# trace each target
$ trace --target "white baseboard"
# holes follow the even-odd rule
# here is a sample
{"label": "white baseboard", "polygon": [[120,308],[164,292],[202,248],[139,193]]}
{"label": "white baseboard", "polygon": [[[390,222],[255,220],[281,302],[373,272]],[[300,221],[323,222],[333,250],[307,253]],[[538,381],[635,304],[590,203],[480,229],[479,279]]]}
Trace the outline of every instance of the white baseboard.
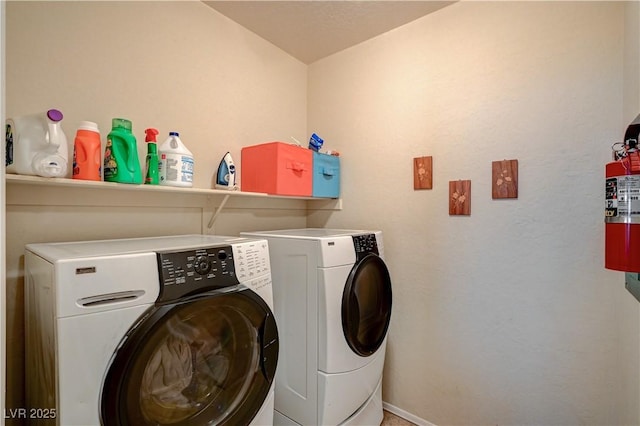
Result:
{"label": "white baseboard", "polygon": [[436,425],[423,419],[416,416],[404,410],[394,406],[388,403],[383,401],[383,408],[391,413],[400,417],[419,426],[436,426]]}

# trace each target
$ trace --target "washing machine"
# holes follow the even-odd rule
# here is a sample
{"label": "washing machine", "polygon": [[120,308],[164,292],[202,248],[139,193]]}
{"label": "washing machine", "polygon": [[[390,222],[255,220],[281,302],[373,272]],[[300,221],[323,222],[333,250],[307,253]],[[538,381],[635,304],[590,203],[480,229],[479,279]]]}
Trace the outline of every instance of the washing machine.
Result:
{"label": "washing machine", "polygon": [[280,362],[275,381],[275,424],[304,425],[379,425],[383,418],[381,386],[387,334],[391,316],[392,290],[390,275],[384,260],[382,233],[378,231],[364,231],[325,229],[296,229],[274,231],[241,233],[245,236],[266,239],[269,243],[272,271],[275,314],[280,336]]}
{"label": "washing machine", "polygon": [[31,424],[86,425],[271,425],[273,421],[274,378],[278,357],[278,332],[274,317],[268,244],[266,240],[198,235],[27,245],[25,256],[26,364],[27,414]]}

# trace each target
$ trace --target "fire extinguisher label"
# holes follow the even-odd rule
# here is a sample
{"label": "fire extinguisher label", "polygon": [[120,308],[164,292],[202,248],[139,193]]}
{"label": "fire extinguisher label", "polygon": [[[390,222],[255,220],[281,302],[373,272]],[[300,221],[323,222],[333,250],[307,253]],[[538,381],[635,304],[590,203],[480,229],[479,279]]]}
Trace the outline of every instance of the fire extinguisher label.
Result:
{"label": "fire extinguisher label", "polygon": [[605,194],[605,221],[609,223],[631,223],[635,222],[640,223],[640,175],[627,175],[623,176],[611,177],[606,179]]}

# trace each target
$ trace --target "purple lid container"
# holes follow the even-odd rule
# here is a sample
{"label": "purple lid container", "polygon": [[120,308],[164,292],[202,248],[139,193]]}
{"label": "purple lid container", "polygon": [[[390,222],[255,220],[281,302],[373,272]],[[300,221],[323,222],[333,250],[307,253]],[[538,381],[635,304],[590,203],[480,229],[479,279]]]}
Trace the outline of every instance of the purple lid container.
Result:
{"label": "purple lid container", "polygon": [[49,119],[55,122],[58,122],[62,120],[63,119],[63,115],[59,110],[55,109],[51,109],[47,111],[47,115]]}

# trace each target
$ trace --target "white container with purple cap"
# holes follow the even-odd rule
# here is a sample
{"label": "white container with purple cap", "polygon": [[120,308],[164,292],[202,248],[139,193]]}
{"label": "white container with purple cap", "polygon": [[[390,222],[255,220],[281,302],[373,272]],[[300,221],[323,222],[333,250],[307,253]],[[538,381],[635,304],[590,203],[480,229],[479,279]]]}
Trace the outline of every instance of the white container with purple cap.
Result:
{"label": "white container with purple cap", "polygon": [[46,112],[7,119],[5,138],[6,149],[5,164],[7,173],[41,176],[46,177],[68,177],[69,149],[66,136],[61,126],[63,115],[58,109],[51,109]]}

